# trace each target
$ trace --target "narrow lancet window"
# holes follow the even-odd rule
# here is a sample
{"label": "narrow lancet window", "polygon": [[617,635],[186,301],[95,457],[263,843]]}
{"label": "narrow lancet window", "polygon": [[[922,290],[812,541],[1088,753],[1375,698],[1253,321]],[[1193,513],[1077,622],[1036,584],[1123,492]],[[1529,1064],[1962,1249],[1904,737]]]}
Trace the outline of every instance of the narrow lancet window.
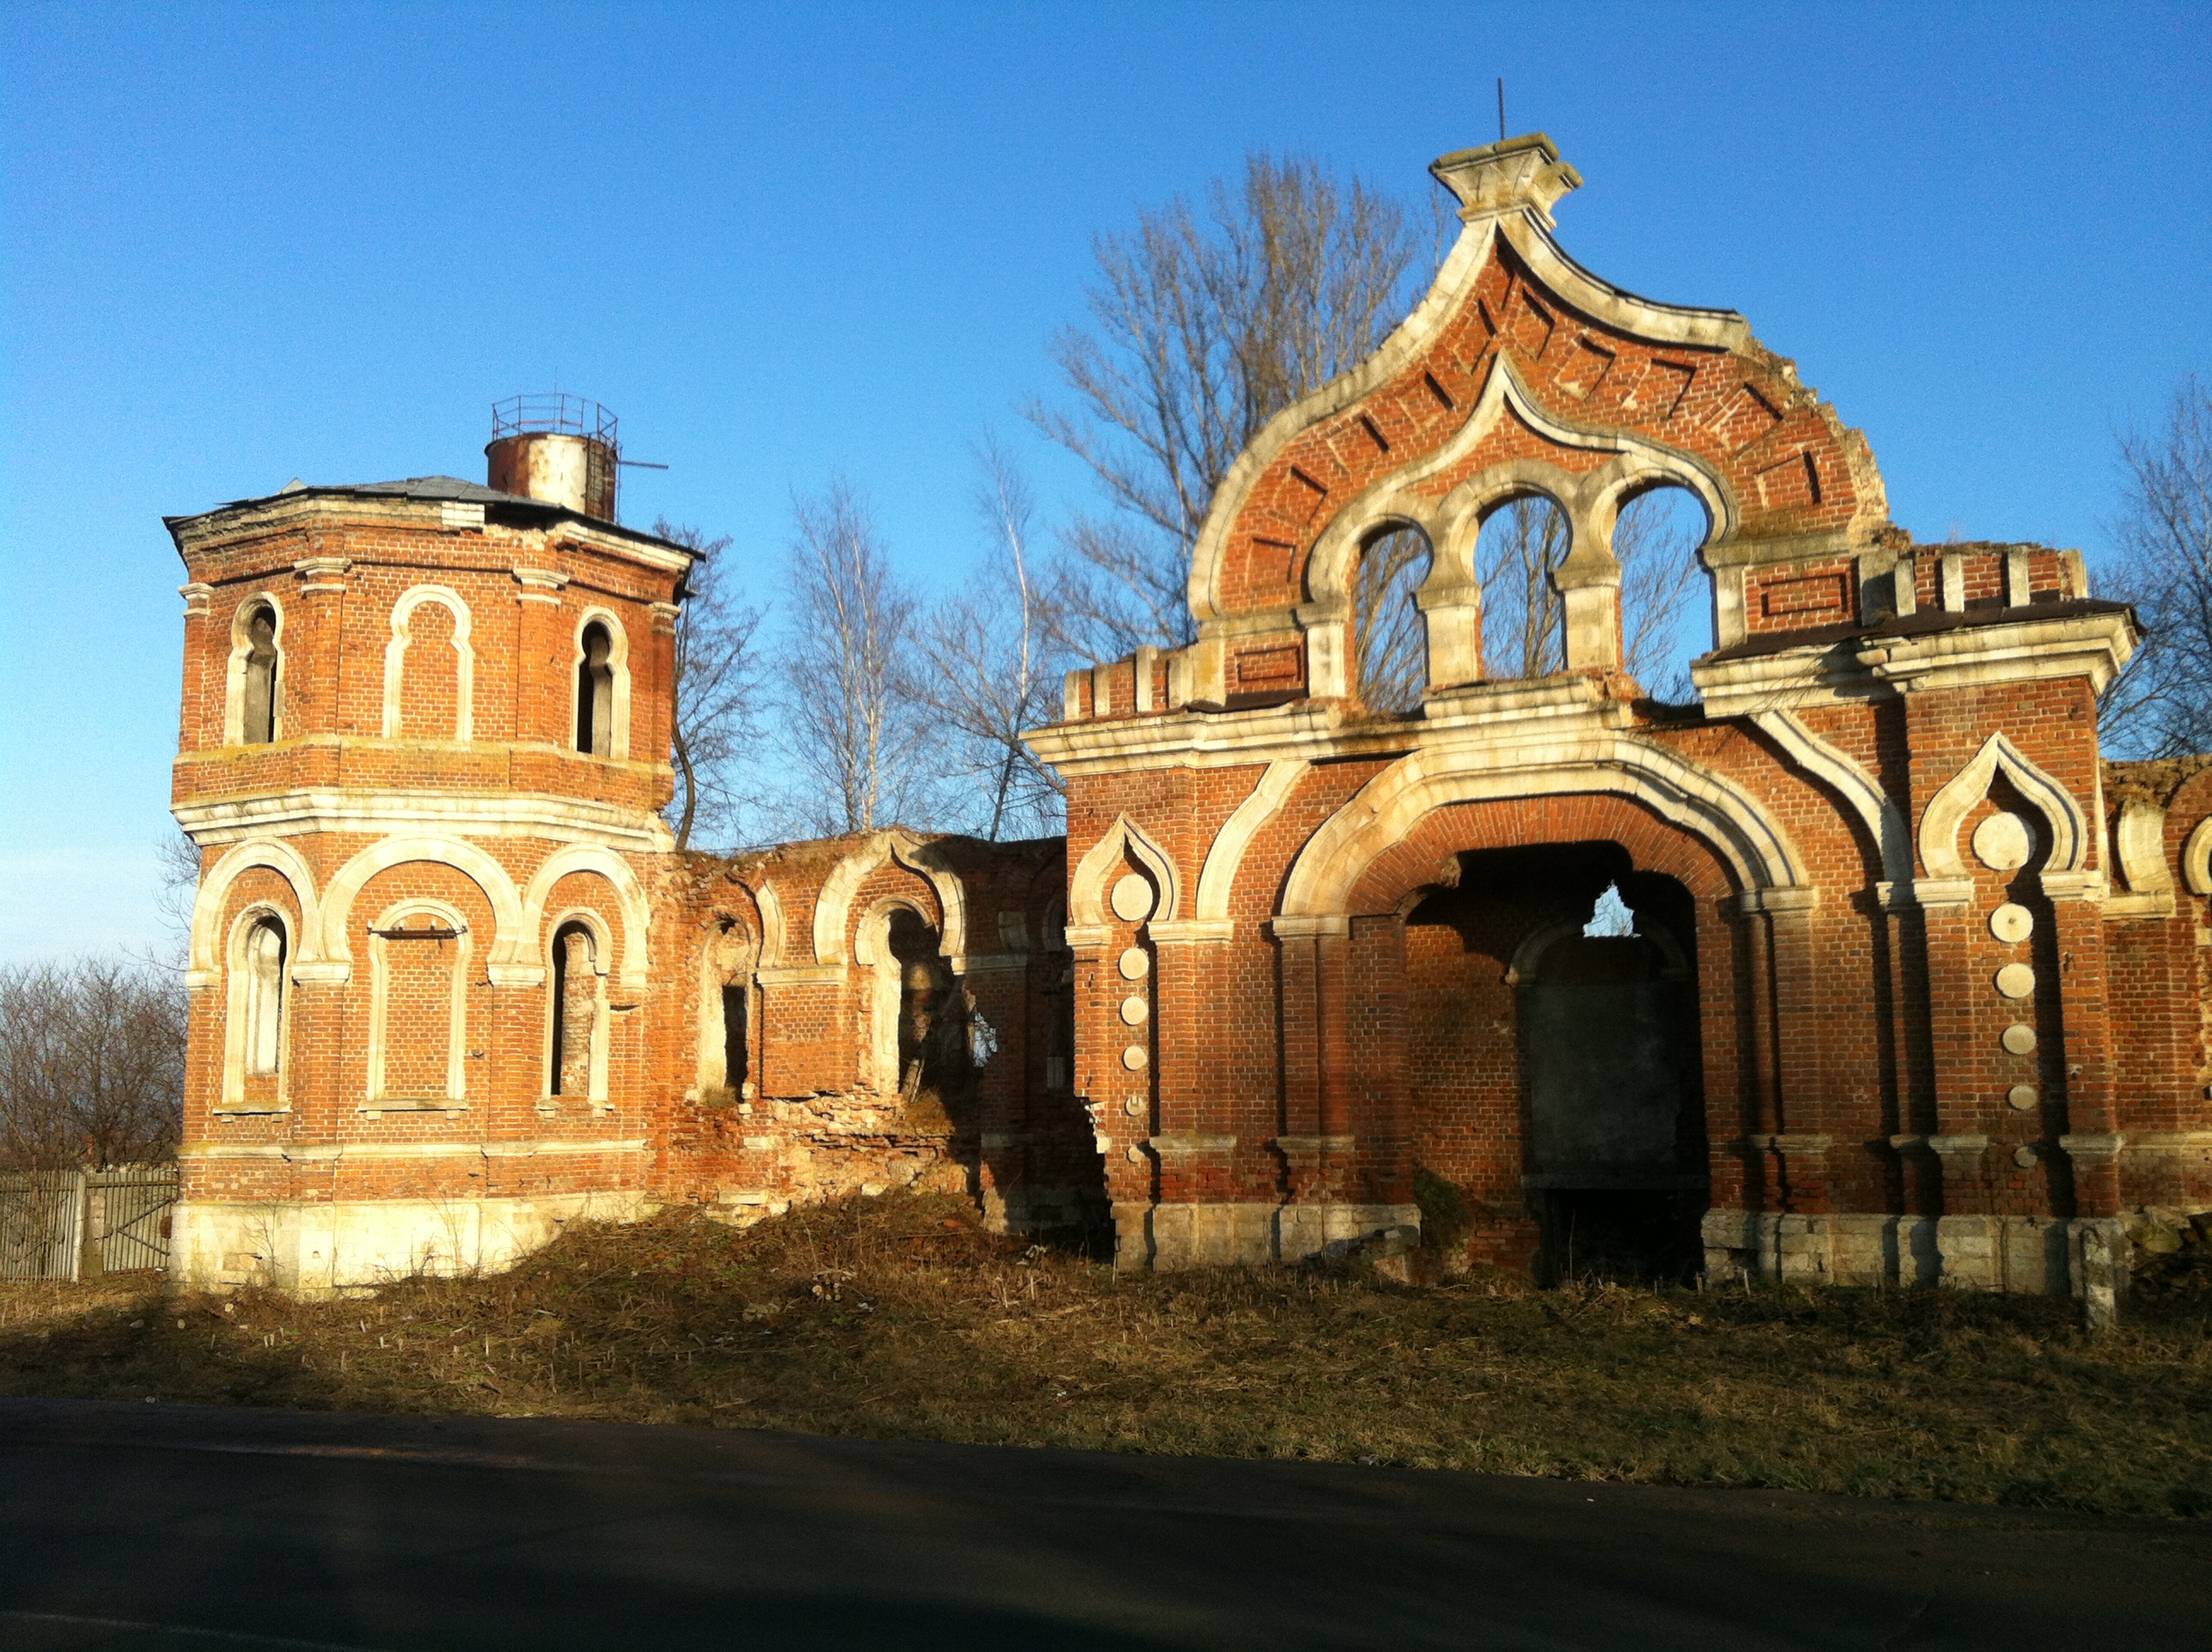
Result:
{"label": "narrow lancet window", "polygon": [[592,1093],[592,1058],[598,1017],[595,947],[591,932],[582,924],[563,925],[553,938],[553,1017],[549,1094],[558,1096],[588,1097]]}
{"label": "narrow lancet window", "polygon": [[602,757],[612,756],[613,711],[612,641],[605,624],[596,621],[585,627],[581,640],[583,656],[578,665],[576,707],[576,750],[581,753]]}
{"label": "narrow lancet window", "polygon": [[256,921],[247,938],[245,951],[246,978],[245,1066],[249,1075],[269,1075],[278,1072],[282,1053],[282,1018],[286,942],[283,926],[272,917]]}
{"label": "narrow lancet window", "polygon": [[274,610],[265,604],[257,604],[247,615],[246,628],[246,651],[242,688],[242,741],[246,744],[264,744],[274,741],[277,708],[277,659]]}

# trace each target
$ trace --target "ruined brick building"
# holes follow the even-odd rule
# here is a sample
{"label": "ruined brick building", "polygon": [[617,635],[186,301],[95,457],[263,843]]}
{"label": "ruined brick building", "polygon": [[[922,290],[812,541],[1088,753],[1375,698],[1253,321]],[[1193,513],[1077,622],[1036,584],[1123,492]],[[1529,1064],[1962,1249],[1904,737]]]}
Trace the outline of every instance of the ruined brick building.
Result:
{"label": "ruined brick building", "polygon": [[[1732,313],[1647,301],[1578,267],[1553,239],[1551,207],[1580,180],[1540,137],[1439,161],[1466,227],[1427,296],[1371,360],[1279,416],[1212,501],[1188,586],[1198,641],[1079,671],[1035,747],[1068,782],[1067,840],[999,846],[892,829],[725,859],[676,853],[658,811],[670,794],[672,629],[690,553],[616,522],[611,432],[561,416],[501,428],[485,488],[449,478],[287,490],[169,523],[189,574],[177,815],[205,857],[191,932],[192,1042],[177,1256],[187,1278],[320,1287],[512,1257],[573,1220],[694,1202],[741,1221],[805,1199],[917,1181],[964,1188],[1008,1228],[1106,1231],[1125,1267],[1292,1258],[1429,1223],[1431,1250],[1536,1271],[1689,1256],[1773,1276],[2066,1290],[2126,1211],[2212,1204],[2203,957],[2212,871],[2212,771],[2100,759],[2095,701],[2137,641],[2130,611],[2090,596],[2079,555],[2031,544],[1916,544],[1892,523],[1869,447]],[[1617,513],[1662,485],[1702,503],[1716,646],[1693,665],[1696,704],[1657,704],[1624,671]],[[1491,512],[1534,494],[1565,513],[1563,669],[1516,679],[1486,667],[1474,541]],[[1410,713],[1362,705],[1352,590],[1379,535],[1424,535],[1426,689]],[[1633,922],[1589,933],[1608,889]]]}

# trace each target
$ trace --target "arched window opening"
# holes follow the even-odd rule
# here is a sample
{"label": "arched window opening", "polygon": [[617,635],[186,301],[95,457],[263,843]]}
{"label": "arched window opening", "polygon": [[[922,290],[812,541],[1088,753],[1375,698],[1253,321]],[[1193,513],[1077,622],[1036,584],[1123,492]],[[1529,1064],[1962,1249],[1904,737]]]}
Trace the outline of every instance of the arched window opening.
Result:
{"label": "arched window opening", "polygon": [[596,940],[587,925],[570,921],[556,931],[552,945],[552,1036],[549,1094],[564,1097],[592,1096],[594,1043],[598,1028],[599,994]]}
{"label": "arched window opening", "polygon": [[599,757],[611,756],[614,725],[612,641],[605,623],[595,620],[585,627],[581,637],[582,659],[579,661],[576,700],[576,750]]}
{"label": "arched window opening", "polygon": [[1425,533],[1407,525],[1377,535],[1362,551],[1353,579],[1351,648],[1353,683],[1358,698],[1370,712],[1405,713],[1419,708],[1427,682],[1426,629],[1413,596],[1430,570],[1432,550]]}
{"label": "arched window opening", "polygon": [[886,945],[898,973],[900,987],[897,1013],[897,1085],[902,1096],[910,1100],[924,1089],[941,1093],[959,1073],[966,1054],[966,1033],[957,997],[939,955],[937,933],[913,912],[901,908],[890,914]]}
{"label": "arched window opening", "polygon": [[1483,675],[1492,680],[1542,677],[1565,668],[1565,603],[1553,577],[1571,548],[1567,516],[1551,499],[1528,495],[1507,501],[1482,521],[1474,558],[1483,609]]}
{"label": "arched window opening", "polygon": [[748,991],[743,981],[731,981],[720,987],[723,1018],[724,1070],[726,1086],[741,1092],[750,1078],[749,1059]]}
{"label": "arched window opening", "polygon": [[1692,703],[1697,695],[1689,673],[1690,661],[1714,647],[1711,605],[1706,575],[1698,554],[1709,534],[1708,515],[1701,501],[1687,489],[1670,484],[1640,494],[1620,508],[1613,535],[1613,550],[1620,566],[1624,668],[1657,701],[1675,704]]}
{"label": "arched window opening", "polygon": [[245,992],[244,1066],[248,1076],[267,1076],[279,1072],[283,1051],[283,1005],[287,943],[283,925],[272,916],[257,920],[246,938],[245,949]]}
{"label": "arched window opening", "polygon": [[242,740],[244,744],[267,744],[275,740],[277,708],[277,677],[276,624],[274,609],[266,603],[255,603],[246,614],[245,627],[246,653],[241,689]]}

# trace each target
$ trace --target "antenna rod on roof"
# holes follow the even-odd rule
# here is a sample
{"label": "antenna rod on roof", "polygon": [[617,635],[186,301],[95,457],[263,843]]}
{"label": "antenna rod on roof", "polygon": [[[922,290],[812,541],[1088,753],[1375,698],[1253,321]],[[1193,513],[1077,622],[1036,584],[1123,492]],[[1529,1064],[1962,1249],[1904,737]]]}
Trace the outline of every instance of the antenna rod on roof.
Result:
{"label": "antenna rod on roof", "polygon": [[617,465],[634,468],[647,468],[666,471],[672,468],[666,464],[625,459],[617,459]]}
{"label": "antenna rod on roof", "polygon": [[1497,82],[1497,95],[1499,141],[1502,144],[1507,138],[1504,82],[1503,76],[1498,76]]}

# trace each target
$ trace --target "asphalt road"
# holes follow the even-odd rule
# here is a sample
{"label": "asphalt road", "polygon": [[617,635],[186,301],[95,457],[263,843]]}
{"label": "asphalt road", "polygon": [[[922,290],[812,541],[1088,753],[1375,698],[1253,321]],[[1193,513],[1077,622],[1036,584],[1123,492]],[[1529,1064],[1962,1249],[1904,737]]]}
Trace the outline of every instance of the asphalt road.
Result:
{"label": "asphalt road", "polygon": [[1206,1648],[2006,1649],[2212,1645],[2212,1527],[1768,1493],[1688,1491],[1353,1467],[1143,1457],[523,1419],[422,1418],[48,1400],[0,1400],[0,1647],[9,1649],[325,1649],[908,1648],[1115,1649]]}

